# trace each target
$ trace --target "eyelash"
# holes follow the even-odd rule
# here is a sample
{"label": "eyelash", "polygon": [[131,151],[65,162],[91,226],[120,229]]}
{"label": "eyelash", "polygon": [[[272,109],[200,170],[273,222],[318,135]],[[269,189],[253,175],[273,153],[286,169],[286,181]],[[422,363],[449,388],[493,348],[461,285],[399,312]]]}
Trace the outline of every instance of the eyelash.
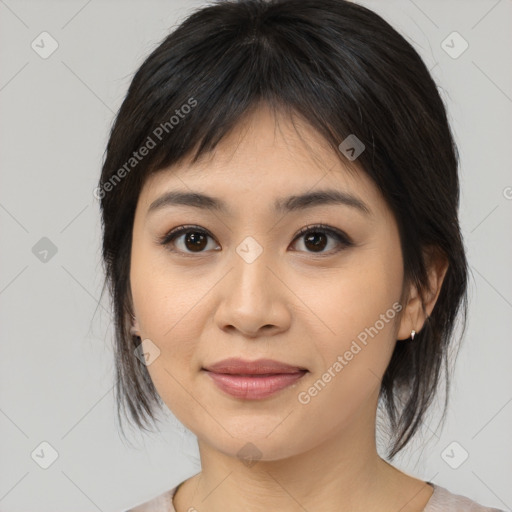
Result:
{"label": "eyelash", "polygon": [[[317,257],[330,256],[339,252],[344,249],[354,245],[351,239],[343,232],[339,230],[323,224],[307,225],[299,231],[292,241],[294,242],[309,232],[317,233],[321,233],[332,236],[339,242],[341,248],[327,252],[316,252],[306,251],[310,254]],[[186,225],[175,228],[163,236],[158,239],[158,243],[163,246],[168,250],[174,253],[178,253],[187,257],[204,254],[207,251],[191,252],[185,252],[171,248],[171,243],[181,235],[191,232],[202,234],[214,239],[209,232],[198,226],[192,225]]]}

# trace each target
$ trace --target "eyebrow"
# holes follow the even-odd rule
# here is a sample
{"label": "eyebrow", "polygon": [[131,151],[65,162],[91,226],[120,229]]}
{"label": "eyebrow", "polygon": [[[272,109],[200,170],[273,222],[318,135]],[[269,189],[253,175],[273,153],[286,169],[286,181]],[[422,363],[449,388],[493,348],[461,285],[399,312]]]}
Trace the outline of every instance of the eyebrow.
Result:
{"label": "eyebrow", "polygon": [[[290,212],[325,205],[343,205],[351,207],[366,215],[371,215],[371,211],[367,205],[360,199],[350,193],[332,189],[325,189],[277,199],[274,204],[274,209],[280,213]],[[166,207],[179,205],[219,212],[225,214],[230,213],[229,207],[223,200],[211,196],[196,192],[176,191],[170,191],[153,201],[149,207],[147,214],[151,213]]]}

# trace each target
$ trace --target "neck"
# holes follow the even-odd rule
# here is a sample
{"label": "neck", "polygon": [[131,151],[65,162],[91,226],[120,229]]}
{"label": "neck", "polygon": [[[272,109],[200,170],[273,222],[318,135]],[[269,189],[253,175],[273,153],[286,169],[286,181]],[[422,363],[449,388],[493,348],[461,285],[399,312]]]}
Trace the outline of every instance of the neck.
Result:
{"label": "neck", "polygon": [[404,512],[422,510],[432,492],[431,487],[402,473],[386,462],[378,455],[375,442],[375,416],[371,414],[366,418],[360,418],[350,426],[345,426],[342,433],[336,432],[309,450],[277,460],[263,460],[245,461],[221,452],[203,441],[199,441],[202,471],[184,483],[175,495],[174,502],[177,512],[196,509],[202,512],[232,512],[242,510],[262,511],[277,510],[284,512],[303,510],[344,511],[363,511],[400,510]]}
{"label": "neck", "polygon": [[[274,461],[258,460],[252,466],[227,456],[221,456],[209,447],[201,446],[202,467],[208,469],[200,474],[197,492],[198,496],[208,497],[200,510],[207,510],[211,512],[227,512],[243,510],[263,511],[270,510],[290,511],[303,510],[340,510],[340,503],[346,504],[346,510],[355,510],[354,505],[374,490],[383,462],[376,453],[357,451],[358,445],[338,450],[333,440],[328,440],[305,453]],[[341,455],[334,460],[332,454],[337,453]]]}

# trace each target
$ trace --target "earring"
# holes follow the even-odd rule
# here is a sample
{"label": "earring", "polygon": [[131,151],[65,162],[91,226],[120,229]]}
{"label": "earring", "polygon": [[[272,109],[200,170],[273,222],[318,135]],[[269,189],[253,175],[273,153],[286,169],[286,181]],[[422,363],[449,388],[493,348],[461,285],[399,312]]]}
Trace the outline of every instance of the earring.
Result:
{"label": "earring", "polygon": [[411,340],[415,340],[414,339],[416,332],[417,331],[413,330],[411,332]]}

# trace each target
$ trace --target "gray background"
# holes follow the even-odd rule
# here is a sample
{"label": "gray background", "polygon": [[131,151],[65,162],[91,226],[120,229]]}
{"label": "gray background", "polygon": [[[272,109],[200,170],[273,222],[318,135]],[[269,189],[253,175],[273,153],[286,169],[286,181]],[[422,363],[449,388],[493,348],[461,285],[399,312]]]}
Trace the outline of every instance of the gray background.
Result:
{"label": "gray background", "polygon": [[[122,442],[114,414],[112,341],[108,297],[98,306],[101,282],[99,209],[92,192],[96,184],[113,115],[119,107],[135,70],[171,28],[202,2],[196,1],[42,1],[0,0],[1,63],[0,90],[1,169],[0,214],[2,241],[0,256],[0,316],[1,338],[0,377],[0,511],[119,511],[150,498],[200,470],[194,437],[169,414],[166,426],[154,436],[130,433],[134,448]],[[432,70],[448,108],[461,156],[462,203],[461,220],[472,273],[469,324],[456,368],[449,412],[444,429],[436,429],[439,417],[432,413],[423,433],[395,462],[401,469],[483,503],[511,511],[512,503],[512,448],[510,438],[512,419],[511,333],[512,323],[511,220],[512,184],[510,148],[512,97],[512,81],[510,64],[512,0],[450,1],[405,0],[361,2],[380,13],[413,43]],[[44,59],[39,54],[52,48],[49,36],[39,36],[46,30],[58,44],[56,52]],[[456,30],[470,46],[455,59],[465,42],[450,34]],[[39,465],[50,462],[52,448],[59,456],[46,470]]]}

